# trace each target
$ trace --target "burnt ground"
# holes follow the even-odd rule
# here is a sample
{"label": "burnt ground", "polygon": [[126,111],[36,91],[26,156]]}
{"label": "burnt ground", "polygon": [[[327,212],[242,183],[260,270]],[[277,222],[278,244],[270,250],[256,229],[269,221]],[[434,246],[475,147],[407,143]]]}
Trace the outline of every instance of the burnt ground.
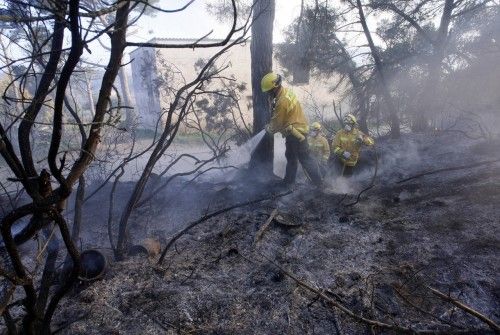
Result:
{"label": "burnt ground", "polygon": [[[379,174],[375,186],[363,194],[359,203],[353,206],[344,206],[353,201],[358,191],[369,184],[373,169],[370,165],[354,179],[332,181],[334,192],[319,193],[307,185],[300,183],[293,193],[284,197],[231,211],[202,223],[180,238],[168,253],[163,266],[156,266],[156,260],[138,256],[113,264],[102,280],[83,284],[63,301],[52,324],[63,334],[356,334],[391,333],[355,321],[314,294],[301,287],[268,260],[273,261],[359,315],[420,330],[425,329],[455,331],[478,329],[477,334],[489,333],[486,325],[432,294],[428,285],[452,296],[494,320],[500,323],[500,224],[500,163],[494,163],[471,168],[433,174],[401,183],[396,181],[418,173],[446,167],[464,165],[500,158],[500,140],[469,140],[451,135],[436,136],[412,135],[400,141],[380,140],[378,144]],[[197,182],[186,186],[178,182],[147,207],[138,209],[132,218],[131,235],[139,239],[145,236],[157,236],[166,241],[188,222],[209,211],[221,208],[242,200],[257,198],[270,192],[259,180],[245,181]],[[87,203],[88,215],[83,229],[86,234],[82,247],[108,246],[104,219],[107,196],[104,192]],[[255,235],[275,207],[283,220],[273,221],[258,243],[254,242]],[[120,193],[126,194],[131,186],[123,183]]]}

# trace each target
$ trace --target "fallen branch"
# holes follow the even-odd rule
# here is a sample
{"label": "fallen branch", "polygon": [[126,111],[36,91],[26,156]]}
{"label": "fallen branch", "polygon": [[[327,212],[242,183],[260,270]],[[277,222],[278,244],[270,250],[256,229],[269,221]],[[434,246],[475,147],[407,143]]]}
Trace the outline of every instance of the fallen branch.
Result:
{"label": "fallen branch", "polygon": [[389,324],[375,320],[365,318],[361,316],[356,314],[352,311],[331,298],[324,294],[324,292],[301,280],[296,276],[276,263],[265,255],[261,254],[265,259],[279,269],[284,274],[290,278],[294,281],[300,286],[316,294],[323,299],[331,304],[336,308],[358,321],[362,322],[366,324],[384,329],[389,329],[399,331],[403,333],[408,333],[413,334],[415,331],[409,328]]}
{"label": "fallen branch", "polygon": [[463,169],[467,169],[476,167],[495,163],[500,162],[500,158],[495,160],[478,162],[473,164],[455,167],[444,168],[436,170],[426,172],[415,175],[401,180],[396,183],[398,184],[403,183],[413,179],[415,179],[428,175],[449,171],[454,171]]}
{"label": "fallen branch", "polygon": [[426,329],[420,330],[409,327],[404,327],[394,324],[390,324],[376,320],[366,318],[355,313],[351,310],[326,295],[322,290],[318,289],[307,283],[301,280],[295,275],[285,269],[263,254],[259,254],[273,265],[283,272],[282,273],[290,278],[300,286],[314,293],[342,312],[359,322],[364,323],[374,328],[393,330],[399,333],[410,334],[462,334],[479,333],[484,330],[471,329],[463,330],[438,330]]}
{"label": "fallen branch", "polygon": [[500,334],[500,326],[490,319],[484,315],[468,306],[449,296],[431,287],[427,287],[431,290],[431,292],[439,297],[444,300],[451,303],[462,310],[471,315],[479,319],[488,325],[495,333]]}
{"label": "fallen branch", "polygon": [[438,131],[441,133],[447,132],[452,133],[456,133],[460,134],[469,139],[474,140],[484,139],[487,138],[483,136],[483,135],[475,137],[470,135],[466,132],[462,130],[454,129],[443,129]]}
{"label": "fallen branch", "polygon": [[256,234],[254,241],[254,244],[256,244],[262,237],[265,231],[271,223],[274,218],[278,213],[278,209],[274,209],[270,214],[268,218],[264,224],[258,231]]}
{"label": "fallen branch", "polygon": [[435,319],[440,322],[447,324],[452,327],[457,328],[462,328],[446,320],[445,319],[435,315],[432,313],[427,311],[410,300],[409,297],[402,293],[397,287],[393,286],[393,288],[396,294],[405,302],[410,306],[417,310],[418,311]]}
{"label": "fallen branch", "polygon": [[288,190],[287,192],[278,194],[274,194],[259,199],[243,202],[238,203],[232,206],[221,209],[211,213],[205,215],[199,219],[187,225],[187,227],[183,229],[175,235],[173,236],[164,249],[156,265],[161,265],[167,252],[174,243],[178,239],[187,232],[198,225],[206,221],[211,218],[219,215],[229,211],[236,208],[242,207],[261,202],[267,200],[274,199],[285,196],[293,192]]}

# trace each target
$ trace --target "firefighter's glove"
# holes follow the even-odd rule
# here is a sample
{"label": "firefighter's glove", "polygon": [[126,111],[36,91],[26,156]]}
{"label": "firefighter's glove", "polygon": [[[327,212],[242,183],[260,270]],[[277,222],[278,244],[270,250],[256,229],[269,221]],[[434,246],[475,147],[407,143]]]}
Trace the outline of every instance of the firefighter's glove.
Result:
{"label": "firefighter's glove", "polygon": [[268,134],[272,135],[273,133],[271,132],[271,128],[269,124],[266,124],[264,128],[267,134]]}

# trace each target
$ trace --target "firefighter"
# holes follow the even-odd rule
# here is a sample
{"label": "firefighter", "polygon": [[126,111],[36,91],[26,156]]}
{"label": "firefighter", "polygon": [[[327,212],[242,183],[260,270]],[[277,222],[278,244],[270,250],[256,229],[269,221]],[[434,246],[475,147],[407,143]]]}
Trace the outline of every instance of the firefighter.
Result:
{"label": "firefighter", "polygon": [[355,116],[351,114],[348,114],[343,118],[344,128],[338,131],[336,134],[332,144],[333,151],[336,156],[335,162],[340,171],[340,175],[348,176],[352,175],[354,167],[355,167],[359,159],[362,146],[370,146],[374,145],[374,140],[365,134],[360,130],[358,128],[357,120]]}
{"label": "firefighter", "polygon": [[318,121],[311,124],[308,141],[311,154],[316,160],[318,164],[322,177],[326,177],[325,176],[327,172],[328,161],[330,157],[330,147],[328,141],[321,133],[321,125]]}
{"label": "firefighter", "polygon": [[268,93],[271,101],[272,113],[270,121],[265,127],[267,133],[272,134],[279,132],[285,137],[286,147],[285,156],[287,160],[285,176],[282,182],[282,186],[289,187],[293,185],[295,181],[298,167],[298,162],[300,162],[305,172],[316,187],[322,187],[322,179],[317,165],[314,160],[310,155],[307,136],[309,130],[308,123],[301,106],[295,94],[289,89],[282,86],[282,79],[280,75],[270,72],[263,77],[261,81],[261,90]]}

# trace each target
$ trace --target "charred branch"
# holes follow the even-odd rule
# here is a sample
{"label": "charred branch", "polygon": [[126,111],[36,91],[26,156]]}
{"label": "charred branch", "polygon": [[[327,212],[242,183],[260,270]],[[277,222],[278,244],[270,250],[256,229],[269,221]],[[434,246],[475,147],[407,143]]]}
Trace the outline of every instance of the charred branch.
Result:
{"label": "charred branch", "polygon": [[492,320],[476,310],[455,299],[450,296],[443,293],[434,288],[429,287],[432,293],[444,300],[456,306],[467,313],[477,318],[488,325],[495,333],[500,333],[500,326]]}
{"label": "charred branch", "polygon": [[402,183],[429,175],[444,172],[454,171],[458,170],[467,169],[473,168],[485,165],[493,164],[499,162],[500,162],[500,158],[495,160],[485,161],[472,164],[454,167],[445,168],[421,173],[404,179],[400,180],[397,182],[398,184]]}
{"label": "charred branch", "polygon": [[224,213],[232,210],[236,208],[247,206],[268,200],[275,199],[285,196],[292,193],[292,191],[286,191],[288,192],[277,194],[272,194],[268,196],[254,200],[242,202],[236,204],[213,212],[206,214],[201,218],[189,224],[183,229],[172,237],[163,250],[160,257],[158,261],[158,265],[161,265],[168,251],[175,242],[187,232],[193,228],[206,221],[212,218]]}

